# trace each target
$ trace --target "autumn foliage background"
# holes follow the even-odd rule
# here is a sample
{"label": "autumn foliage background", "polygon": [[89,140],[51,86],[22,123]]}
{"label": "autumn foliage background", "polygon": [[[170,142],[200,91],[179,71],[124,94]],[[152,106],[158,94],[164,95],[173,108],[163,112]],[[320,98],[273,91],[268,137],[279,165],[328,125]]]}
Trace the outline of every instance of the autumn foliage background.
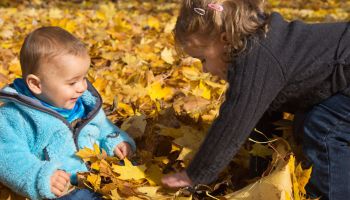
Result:
{"label": "autumn foliage background", "polygon": [[[80,0],[68,1],[44,1],[40,0],[24,1],[0,0],[0,86],[2,87],[21,75],[18,54],[25,36],[37,27],[51,25],[63,27],[85,42],[89,48],[92,62],[88,77],[103,97],[105,111],[111,120],[134,137],[138,145],[138,151],[132,161],[140,165],[134,166],[126,160],[124,167],[120,167],[119,160],[105,157],[98,149],[80,151],[79,156],[90,163],[92,169],[91,173],[81,175],[83,185],[100,192],[110,199],[206,199],[238,199],[240,194],[232,193],[251,183],[257,193],[252,195],[252,189],[244,191],[251,199],[258,198],[253,196],[261,194],[271,200],[267,186],[256,185],[267,180],[260,177],[272,177],[274,172],[283,172],[284,176],[278,176],[276,185],[273,185],[276,192],[275,199],[305,199],[304,187],[307,181],[310,171],[301,169],[300,164],[296,167],[292,153],[298,157],[300,149],[291,138],[289,124],[293,117],[286,113],[283,120],[277,123],[283,132],[282,138],[265,138],[263,142],[254,140],[248,141],[221,176],[217,182],[212,185],[177,191],[170,191],[160,188],[160,177],[166,173],[178,171],[186,167],[198,148],[224,99],[224,93],[227,86],[225,82],[206,73],[202,73],[200,61],[186,56],[176,54],[171,31],[175,25],[180,0],[162,0],[100,1],[96,0],[84,1]],[[267,10],[280,12],[286,19],[301,19],[310,22],[329,22],[350,20],[350,1],[346,0],[268,0]],[[252,158],[259,157],[270,163],[269,167],[262,173],[254,177],[249,171]],[[0,199],[18,198],[4,187],[0,185]]]}

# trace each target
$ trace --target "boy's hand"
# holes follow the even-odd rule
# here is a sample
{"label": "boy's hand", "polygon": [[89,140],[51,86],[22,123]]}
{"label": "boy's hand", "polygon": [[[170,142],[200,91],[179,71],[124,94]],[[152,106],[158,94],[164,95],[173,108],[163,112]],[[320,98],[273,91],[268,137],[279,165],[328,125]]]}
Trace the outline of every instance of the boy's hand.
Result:
{"label": "boy's hand", "polygon": [[58,197],[62,196],[67,190],[70,183],[70,174],[69,174],[64,171],[60,170],[56,170],[50,179],[51,192],[57,196]]}
{"label": "boy's hand", "polygon": [[192,182],[185,171],[181,171],[183,172],[168,175],[164,176],[161,180],[162,184],[166,187],[171,188],[179,188],[189,186],[193,185],[192,184]]}
{"label": "boy's hand", "polygon": [[132,154],[133,153],[130,145],[126,142],[122,142],[120,143],[116,146],[114,150],[114,154],[120,159],[122,160],[126,158],[126,157],[130,157]]}

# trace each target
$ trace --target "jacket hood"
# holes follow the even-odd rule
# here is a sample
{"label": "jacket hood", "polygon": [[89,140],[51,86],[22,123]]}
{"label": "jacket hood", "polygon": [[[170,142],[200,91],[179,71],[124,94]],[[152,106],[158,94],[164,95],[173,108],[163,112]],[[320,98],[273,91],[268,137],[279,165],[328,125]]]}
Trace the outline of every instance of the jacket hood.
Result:
{"label": "jacket hood", "polygon": [[[40,101],[24,95],[17,92],[15,88],[14,89],[13,84],[11,84],[4,87],[4,88],[0,90],[0,102],[6,103],[10,103],[10,102],[35,109],[38,109],[43,111],[52,112],[56,113],[56,112],[42,105]],[[89,81],[87,81],[88,87],[81,97],[84,105],[88,107],[90,111],[97,107],[100,108],[102,105],[102,99],[98,92],[97,91]]]}

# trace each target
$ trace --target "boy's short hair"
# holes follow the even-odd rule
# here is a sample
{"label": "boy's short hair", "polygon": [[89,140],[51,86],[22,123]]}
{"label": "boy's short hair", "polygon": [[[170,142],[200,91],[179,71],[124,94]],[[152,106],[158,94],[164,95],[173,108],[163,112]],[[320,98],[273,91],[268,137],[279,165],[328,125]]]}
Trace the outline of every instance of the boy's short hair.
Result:
{"label": "boy's short hair", "polygon": [[39,28],[30,33],[25,39],[20,51],[20,61],[22,72],[23,79],[30,74],[35,74],[39,68],[41,63],[53,58],[58,55],[65,53],[75,55],[82,55],[87,54],[87,50],[85,44],[71,34],[67,31],[59,27],[52,26],[48,26]]}

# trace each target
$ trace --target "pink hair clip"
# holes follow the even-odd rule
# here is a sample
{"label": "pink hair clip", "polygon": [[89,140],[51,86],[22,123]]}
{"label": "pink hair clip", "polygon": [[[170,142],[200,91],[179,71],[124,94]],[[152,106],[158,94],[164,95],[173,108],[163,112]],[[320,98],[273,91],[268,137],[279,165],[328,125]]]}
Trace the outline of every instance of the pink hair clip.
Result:
{"label": "pink hair clip", "polygon": [[224,10],[223,6],[220,4],[210,3],[209,2],[208,7],[216,11],[221,12]]}

